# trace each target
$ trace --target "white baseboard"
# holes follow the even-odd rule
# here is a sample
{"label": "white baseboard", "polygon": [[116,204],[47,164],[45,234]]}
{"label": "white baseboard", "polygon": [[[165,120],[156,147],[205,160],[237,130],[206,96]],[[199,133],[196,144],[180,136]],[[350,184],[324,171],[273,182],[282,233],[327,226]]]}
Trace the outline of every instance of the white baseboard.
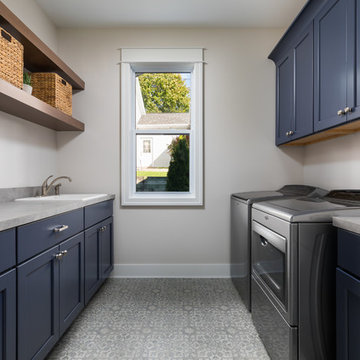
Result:
{"label": "white baseboard", "polygon": [[114,269],[111,275],[112,278],[230,278],[230,264],[114,264]]}

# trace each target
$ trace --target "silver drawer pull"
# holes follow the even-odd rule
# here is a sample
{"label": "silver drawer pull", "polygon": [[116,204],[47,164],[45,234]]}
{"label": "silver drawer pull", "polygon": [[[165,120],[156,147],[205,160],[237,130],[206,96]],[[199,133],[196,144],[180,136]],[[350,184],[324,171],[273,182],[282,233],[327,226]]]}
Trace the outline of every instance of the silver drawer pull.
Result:
{"label": "silver drawer pull", "polygon": [[67,255],[68,251],[67,250],[63,250],[62,252],[61,250],[61,254],[64,256]]}
{"label": "silver drawer pull", "polygon": [[61,260],[64,255],[61,253],[57,253],[59,254],[55,254],[55,258],[58,260]]}
{"label": "silver drawer pull", "polygon": [[67,230],[69,227],[68,225],[63,225],[56,227],[52,230],[57,233],[60,232]]}

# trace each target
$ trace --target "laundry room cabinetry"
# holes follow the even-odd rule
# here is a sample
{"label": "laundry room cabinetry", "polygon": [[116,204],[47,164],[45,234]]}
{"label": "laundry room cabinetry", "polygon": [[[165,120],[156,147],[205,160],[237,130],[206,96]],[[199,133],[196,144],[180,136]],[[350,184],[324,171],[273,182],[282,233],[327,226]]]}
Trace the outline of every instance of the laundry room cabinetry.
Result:
{"label": "laundry room cabinetry", "polygon": [[[275,48],[269,57],[275,62],[277,74],[276,81],[277,92],[276,145],[304,145],[360,131],[360,8],[360,0],[313,0],[307,4]],[[293,69],[291,78],[289,69],[285,82],[281,75],[280,67],[285,56],[292,57]],[[289,114],[286,120],[284,114]]]}
{"label": "laundry room cabinetry", "polygon": [[295,38],[290,49],[286,53],[276,64],[277,93],[276,114],[276,144],[279,145],[310,134],[313,130],[313,27],[311,23],[306,29]]}
{"label": "laundry room cabinetry", "polygon": [[360,265],[358,260],[360,256],[360,235],[346,230],[338,229],[338,267],[336,273],[337,299],[337,309],[336,313],[337,319],[337,359],[342,359],[355,360],[360,358],[360,344],[359,340],[360,326]]}

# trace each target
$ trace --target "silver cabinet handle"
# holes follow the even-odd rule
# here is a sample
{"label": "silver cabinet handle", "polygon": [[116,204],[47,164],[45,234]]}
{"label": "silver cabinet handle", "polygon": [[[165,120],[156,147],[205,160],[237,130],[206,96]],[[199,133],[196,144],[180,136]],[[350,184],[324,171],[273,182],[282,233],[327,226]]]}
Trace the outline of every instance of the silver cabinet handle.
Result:
{"label": "silver cabinet handle", "polygon": [[289,136],[289,131],[287,131],[286,134],[286,136]]}
{"label": "silver cabinet handle", "polygon": [[64,250],[59,253],[55,254],[55,258],[58,260],[60,260],[65,256],[66,256],[68,252],[67,250]]}
{"label": "silver cabinet handle", "polygon": [[344,110],[344,112],[345,114],[350,113],[352,112],[352,108],[350,107],[346,107]]}
{"label": "silver cabinet handle", "polygon": [[108,226],[103,226],[99,228],[99,232],[103,232],[106,231],[107,227]]}
{"label": "silver cabinet handle", "polygon": [[60,252],[61,253],[55,254],[55,258],[58,260],[61,260],[64,255]]}
{"label": "silver cabinet handle", "polygon": [[61,225],[56,227],[52,230],[57,233],[60,232],[67,230],[69,227],[68,225]]}
{"label": "silver cabinet handle", "polygon": [[289,131],[289,136],[292,136],[294,133],[294,131]]}
{"label": "silver cabinet handle", "polygon": [[337,115],[340,116],[345,115],[345,111],[341,109],[339,111],[338,109]]}

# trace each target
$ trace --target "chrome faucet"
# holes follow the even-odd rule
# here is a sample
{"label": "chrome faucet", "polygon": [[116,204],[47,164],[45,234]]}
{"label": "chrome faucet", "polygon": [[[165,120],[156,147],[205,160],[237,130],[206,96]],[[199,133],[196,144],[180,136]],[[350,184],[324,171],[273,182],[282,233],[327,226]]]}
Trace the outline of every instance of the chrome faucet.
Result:
{"label": "chrome faucet", "polygon": [[72,181],[70,177],[66,176],[61,176],[56,178],[52,180],[50,184],[48,186],[48,180],[54,175],[51,175],[45,179],[42,185],[41,194],[41,196],[47,196],[49,192],[54,185],[55,188],[55,194],[58,195],[59,195],[59,191],[60,189],[61,183],[59,183],[55,185],[53,184],[60,179],[66,179],[70,182]]}

